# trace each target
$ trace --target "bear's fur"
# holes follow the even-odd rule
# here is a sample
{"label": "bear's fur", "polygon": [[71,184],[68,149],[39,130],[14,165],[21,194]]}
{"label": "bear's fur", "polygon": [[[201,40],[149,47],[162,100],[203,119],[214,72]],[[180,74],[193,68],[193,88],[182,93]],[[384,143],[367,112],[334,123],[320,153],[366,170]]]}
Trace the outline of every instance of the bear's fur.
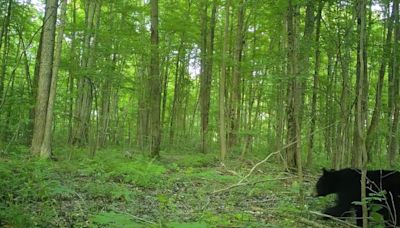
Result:
{"label": "bear's fur", "polygon": [[[357,225],[362,226],[362,206],[354,204],[355,201],[360,203],[361,199],[361,170],[347,168],[346,169],[336,170],[329,170],[323,169],[323,173],[316,184],[316,196],[325,196],[331,194],[337,194],[337,198],[336,205],[325,210],[325,214],[336,217],[346,217],[350,215],[349,212],[353,209],[355,210]],[[383,216],[385,223],[388,227],[393,227],[395,224],[400,226],[400,172],[387,170],[373,170],[367,172],[366,192],[368,196],[378,193],[383,193],[385,197],[380,197],[383,199],[375,199],[371,201],[372,204],[376,204],[381,207],[378,212]]]}

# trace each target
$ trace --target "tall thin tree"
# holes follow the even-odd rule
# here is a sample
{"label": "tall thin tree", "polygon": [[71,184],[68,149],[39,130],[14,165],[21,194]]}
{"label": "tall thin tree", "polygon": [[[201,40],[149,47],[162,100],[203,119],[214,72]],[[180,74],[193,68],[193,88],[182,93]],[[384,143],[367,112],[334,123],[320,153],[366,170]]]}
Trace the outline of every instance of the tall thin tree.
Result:
{"label": "tall thin tree", "polygon": [[230,12],[231,0],[227,0],[225,3],[225,8],[224,35],[224,39],[222,51],[221,68],[221,72],[219,82],[219,129],[220,151],[220,160],[223,162],[225,159],[227,151],[226,138],[226,123],[225,119],[226,115],[225,109],[226,107],[226,99],[225,95],[226,91],[226,86],[227,64],[227,52],[229,48],[229,34],[230,16]]}
{"label": "tall thin tree", "polygon": [[158,33],[159,15],[159,4],[158,0],[150,0],[151,8],[151,51],[149,76],[150,102],[150,116],[151,136],[150,149],[152,157],[157,157],[159,156],[161,140],[161,124],[160,120],[161,85],[159,65],[159,37]]}

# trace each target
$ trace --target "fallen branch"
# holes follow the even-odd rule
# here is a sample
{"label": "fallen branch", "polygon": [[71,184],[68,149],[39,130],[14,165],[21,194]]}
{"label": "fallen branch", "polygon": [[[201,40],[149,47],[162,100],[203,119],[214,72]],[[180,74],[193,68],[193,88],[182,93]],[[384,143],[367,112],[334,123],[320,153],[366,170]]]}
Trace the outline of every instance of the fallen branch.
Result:
{"label": "fallen branch", "polygon": [[315,211],[310,211],[310,213],[315,215],[331,219],[342,224],[347,226],[350,227],[358,228],[358,226],[352,224],[340,219],[330,215],[325,214]]}
{"label": "fallen branch", "polygon": [[128,215],[132,217],[133,219],[138,220],[145,223],[151,224],[155,225],[153,224],[157,224],[156,223],[145,219],[131,214],[129,214],[125,213]]}
{"label": "fallen branch", "polygon": [[276,151],[269,154],[266,158],[254,165],[247,175],[245,176],[235,184],[232,185],[222,189],[216,190],[212,192],[213,194],[225,191],[231,189],[235,187],[242,186],[247,184],[249,183],[243,183],[254,171],[258,166],[266,162],[267,161],[274,155],[280,154],[282,150],[283,150],[297,143],[297,140],[286,145],[279,150]]}
{"label": "fallen branch", "polygon": [[329,228],[331,227],[315,222],[302,217],[296,217],[295,219],[299,220],[298,221],[307,225],[307,227],[325,228]]}

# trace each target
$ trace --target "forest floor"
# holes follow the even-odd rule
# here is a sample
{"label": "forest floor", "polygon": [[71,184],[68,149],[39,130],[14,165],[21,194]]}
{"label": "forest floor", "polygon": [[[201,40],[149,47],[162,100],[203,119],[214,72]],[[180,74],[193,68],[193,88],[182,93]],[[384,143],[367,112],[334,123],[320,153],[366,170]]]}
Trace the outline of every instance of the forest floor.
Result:
{"label": "forest floor", "polygon": [[16,147],[12,153],[0,155],[0,226],[9,227],[330,227],[335,226],[334,222],[323,220],[312,211],[321,211],[330,200],[311,197],[318,176],[306,173],[303,183],[299,184],[297,176],[283,171],[281,166],[271,161],[262,164],[240,185],[236,185],[262,157],[249,160],[230,159],[221,167],[215,154],[198,154],[192,153],[180,154],[162,153],[160,160],[152,160],[141,154],[122,152],[116,149],[99,151],[94,158],[86,157],[87,151],[67,148],[57,150],[57,161],[46,161],[29,158],[28,149]]}

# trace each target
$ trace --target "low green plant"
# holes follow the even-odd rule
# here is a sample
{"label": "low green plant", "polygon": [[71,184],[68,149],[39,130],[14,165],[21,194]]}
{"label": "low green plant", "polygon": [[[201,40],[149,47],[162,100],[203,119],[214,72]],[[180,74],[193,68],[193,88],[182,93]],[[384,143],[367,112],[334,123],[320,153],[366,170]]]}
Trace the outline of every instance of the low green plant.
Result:
{"label": "low green plant", "polygon": [[35,219],[31,214],[26,206],[26,205],[17,204],[13,204],[13,205],[4,206],[4,205],[0,207],[0,221],[2,221],[6,223],[2,225],[8,225],[12,227],[34,227],[36,223]]}
{"label": "low green plant", "polygon": [[206,223],[202,222],[194,222],[190,223],[178,222],[170,222],[164,225],[166,226],[164,227],[169,228],[189,228],[187,227],[194,228],[207,228],[212,227]]}
{"label": "low green plant", "polygon": [[132,228],[138,228],[145,227],[144,225],[137,223],[133,220],[132,216],[125,214],[113,212],[101,212],[99,213],[94,215],[90,217],[89,221],[90,225],[90,227],[108,227],[117,228],[121,227]]}
{"label": "low green plant", "polygon": [[112,164],[108,167],[107,174],[108,177],[113,180],[119,180],[125,183],[129,183],[133,184],[137,186],[146,187],[157,187],[163,180],[162,176],[167,169],[163,166],[147,160],[143,161],[136,161],[120,162]]}

